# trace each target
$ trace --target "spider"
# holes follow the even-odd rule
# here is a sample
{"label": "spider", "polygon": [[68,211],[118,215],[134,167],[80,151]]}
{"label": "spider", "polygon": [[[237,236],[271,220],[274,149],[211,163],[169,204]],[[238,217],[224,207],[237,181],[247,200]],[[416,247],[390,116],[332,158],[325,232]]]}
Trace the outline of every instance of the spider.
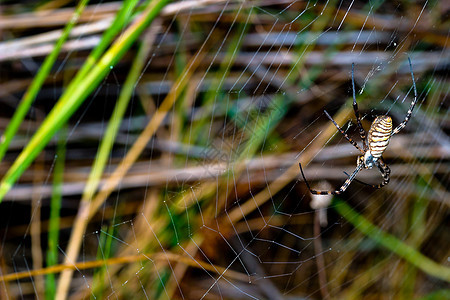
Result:
{"label": "spider", "polygon": [[[404,120],[396,128],[392,130],[392,118],[386,115],[379,116],[372,122],[366,141],[366,133],[363,127],[360,119],[358,107],[355,95],[354,70],[354,62],[352,67],[353,107],[361,140],[362,138],[363,150],[357,143],[351,139],[327,112],[325,109],[324,111],[327,117],[332,121],[335,126],[352,145],[360,151],[362,155],[357,157],[357,165],[351,176],[344,172],[348,177],[342,186],[337,191],[323,191],[313,190],[306,179],[300,162],[299,164],[300,170],[305,183],[312,194],[321,195],[337,195],[343,193],[348,187],[353,180],[359,182],[376,189],[381,188],[390,182],[390,169],[381,156],[387,147],[392,136],[396,134],[405,127],[409,120],[418,98],[411,60],[408,56],[409,65],[412,79],[414,94],[414,98]],[[378,168],[383,178],[383,182],[377,185],[367,184],[355,179],[357,173],[363,169],[371,169],[374,165]]]}

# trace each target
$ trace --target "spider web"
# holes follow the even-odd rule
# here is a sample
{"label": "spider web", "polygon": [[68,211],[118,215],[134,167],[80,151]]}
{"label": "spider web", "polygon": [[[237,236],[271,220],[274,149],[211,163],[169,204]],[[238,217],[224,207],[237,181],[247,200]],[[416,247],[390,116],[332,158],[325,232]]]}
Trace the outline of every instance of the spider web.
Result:
{"label": "spider web", "polygon": [[[403,120],[413,98],[412,80],[407,58],[411,58],[419,96],[411,119],[403,131],[392,138],[384,156],[392,171],[391,182],[381,190],[374,190],[355,182],[337,199],[345,202],[382,230],[448,268],[448,241],[448,197],[450,142],[448,135],[448,30],[431,16],[449,13],[442,3],[425,1],[406,6],[382,2],[331,1],[187,1],[170,3],[154,23],[151,50],[115,142],[102,183],[111,175],[136,141],[180,76],[190,76],[187,85],[138,159],[88,224],[77,260],[70,263],[75,270],[69,295],[74,298],[205,299],[363,298],[401,295],[418,297],[445,289],[445,282],[417,268],[350,224],[346,216],[338,213],[330,196],[311,196],[299,174],[298,163],[303,162],[306,176],[315,188],[337,190],[356,166],[358,151],[343,138],[322,112],[325,108],[350,136],[361,145],[351,104],[351,64],[355,63],[356,94],[365,131],[377,115],[390,114],[396,127]],[[3,205],[2,275],[36,271],[36,257],[45,257],[52,174],[56,164],[55,141],[50,144],[45,154],[5,198]],[[96,91],[73,117],[66,137],[67,153],[61,218],[58,263],[68,258],[69,237],[90,168],[133,57],[132,49],[121,64],[114,67]],[[2,281],[2,296],[13,298],[43,298],[48,278],[40,273],[13,281]],[[80,62],[69,46],[53,79],[54,85],[35,102],[33,117],[40,121],[49,109],[49,102],[61,94],[61,73]],[[11,161],[35,131],[31,121],[12,146]],[[17,51],[15,59],[34,74],[42,52],[27,58]],[[382,180],[377,170],[363,170],[356,179],[375,185]],[[93,48],[99,36],[81,33],[76,50]],[[41,221],[41,247],[33,243],[33,223]],[[113,3],[102,1],[91,6],[97,13]]]}

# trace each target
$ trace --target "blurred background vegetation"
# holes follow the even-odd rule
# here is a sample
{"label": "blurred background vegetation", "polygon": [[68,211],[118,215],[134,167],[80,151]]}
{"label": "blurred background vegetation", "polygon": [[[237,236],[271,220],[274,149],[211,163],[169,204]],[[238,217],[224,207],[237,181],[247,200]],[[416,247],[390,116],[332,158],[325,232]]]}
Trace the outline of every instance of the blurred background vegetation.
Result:
{"label": "blurred background vegetation", "polygon": [[[51,299],[112,298],[127,299],[450,299],[449,157],[449,17],[450,7],[446,1],[224,1],[220,0],[82,1],[55,0],[51,1],[0,1],[0,124],[1,222],[0,299]],[[414,95],[407,57],[411,57],[419,98],[411,120],[401,133],[393,137],[383,157],[392,169],[391,183],[378,191],[354,181],[343,195],[312,197],[299,174],[300,161],[312,186],[337,190],[356,166],[357,151],[339,133],[323,112],[325,108],[350,136],[360,143],[352,107],[351,63],[355,63],[356,95],[366,131],[377,115],[390,114],[396,127],[404,118]],[[357,179],[374,185],[382,180],[378,171],[361,171]]]}

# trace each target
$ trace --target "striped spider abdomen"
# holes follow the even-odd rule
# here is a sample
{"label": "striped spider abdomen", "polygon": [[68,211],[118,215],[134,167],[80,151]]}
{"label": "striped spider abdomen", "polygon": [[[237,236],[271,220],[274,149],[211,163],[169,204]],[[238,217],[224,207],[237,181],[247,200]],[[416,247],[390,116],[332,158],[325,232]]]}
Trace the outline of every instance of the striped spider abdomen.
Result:
{"label": "striped spider abdomen", "polygon": [[392,133],[392,119],[388,116],[383,115],[377,117],[373,122],[370,128],[368,135],[368,141],[367,139],[369,149],[371,154],[374,158],[380,158],[387,147]]}

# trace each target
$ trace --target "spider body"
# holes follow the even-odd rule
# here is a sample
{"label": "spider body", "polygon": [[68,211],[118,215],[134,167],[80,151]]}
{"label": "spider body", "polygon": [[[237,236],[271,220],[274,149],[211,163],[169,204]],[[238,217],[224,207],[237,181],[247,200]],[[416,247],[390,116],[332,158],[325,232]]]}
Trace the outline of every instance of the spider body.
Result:
{"label": "spider body", "polygon": [[302,176],[308,188],[312,194],[321,195],[335,195],[343,193],[355,178],[358,172],[363,169],[370,169],[376,166],[379,170],[383,178],[383,182],[377,185],[367,185],[377,189],[381,188],[390,182],[390,169],[385,163],[382,156],[387,147],[392,136],[405,127],[411,116],[415,105],[417,101],[417,91],[410,58],[408,57],[413,86],[414,98],[404,120],[393,130],[393,125],[392,118],[386,115],[379,116],[372,122],[366,141],[366,133],[361,122],[355,94],[354,73],[354,63],[352,66],[353,107],[359,131],[363,146],[362,148],[348,136],[326,111],[324,111],[327,117],[332,121],[335,126],[353,146],[359,150],[362,155],[358,156],[356,168],[350,176],[344,172],[348,177],[342,186],[337,191],[318,191],[311,188],[305,177],[301,164],[299,164]]}
{"label": "spider body", "polygon": [[358,158],[358,163],[361,159],[364,164],[364,168],[371,169],[381,156],[387,147],[389,143],[392,132],[392,121],[391,117],[387,116],[378,116],[373,122],[370,128],[367,139],[368,149],[364,154],[363,158]]}

